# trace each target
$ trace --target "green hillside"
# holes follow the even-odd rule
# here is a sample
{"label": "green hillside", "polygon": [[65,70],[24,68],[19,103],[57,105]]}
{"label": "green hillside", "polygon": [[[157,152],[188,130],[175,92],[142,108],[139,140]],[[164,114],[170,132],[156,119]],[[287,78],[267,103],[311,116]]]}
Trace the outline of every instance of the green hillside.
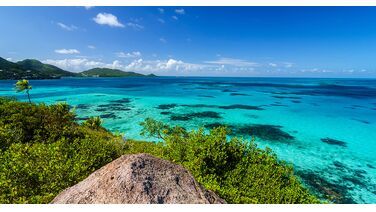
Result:
{"label": "green hillside", "polygon": [[66,71],[52,65],[44,64],[37,60],[25,60],[15,63],[12,62],[0,57],[0,80],[4,80],[6,79],[10,80],[27,79],[56,79],[65,76],[75,76],[76,74]]}
{"label": "green hillside", "polygon": [[45,64],[37,60],[31,59],[27,59],[16,63],[20,65],[25,69],[30,70],[39,71],[50,76],[57,77],[61,77],[74,76],[77,74],[67,71],[66,71],[55,66],[47,64]]}
{"label": "green hillside", "polygon": [[0,79],[19,79],[28,76],[28,78],[35,78],[33,77],[37,75],[37,73],[29,72],[27,72],[23,67],[18,64],[14,63],[0,57]]}
{"label": "green hillside", "polygon": [[155,77],[155,75],[154,74],[144,75],[139,73],[131,72],[125,72],[117,69],[103,68],[94,68],[89,70],[81,72],[80,75],[86,77]]}

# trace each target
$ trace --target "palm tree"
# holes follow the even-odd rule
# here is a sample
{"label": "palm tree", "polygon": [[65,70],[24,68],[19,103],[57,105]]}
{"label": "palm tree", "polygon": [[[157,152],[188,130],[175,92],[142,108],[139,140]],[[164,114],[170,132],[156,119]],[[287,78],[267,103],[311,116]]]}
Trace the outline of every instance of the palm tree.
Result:
{"label": "palm tree", "polygon": [[18,92],[22,92],[26,90],[26,93],[28,97],[29,103],[31,103],[29,91],[30,90],[32,89],[32,86],[29,85],[29,81],[24,79],[23,80],[19,80],[16,84],[16,86],[15,84],[17,94]]}

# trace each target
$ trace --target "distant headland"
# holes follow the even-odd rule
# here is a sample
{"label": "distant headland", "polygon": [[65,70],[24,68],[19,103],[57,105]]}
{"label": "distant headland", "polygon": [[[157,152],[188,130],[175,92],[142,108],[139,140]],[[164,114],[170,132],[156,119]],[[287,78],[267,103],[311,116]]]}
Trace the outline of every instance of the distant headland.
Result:
{"label": "distant headland", "polygon": [[49,64],[46,64],[34,59],[27,59],[17,62],[12,62],[0,57],[0,80],[7,80],[30,79],[59,79],[62,77],[157,77],[153,74],[146,75],[134,72],[126,72],[118,69],[102,68],[95,68],[84,71],[77,73],[70,72]]}

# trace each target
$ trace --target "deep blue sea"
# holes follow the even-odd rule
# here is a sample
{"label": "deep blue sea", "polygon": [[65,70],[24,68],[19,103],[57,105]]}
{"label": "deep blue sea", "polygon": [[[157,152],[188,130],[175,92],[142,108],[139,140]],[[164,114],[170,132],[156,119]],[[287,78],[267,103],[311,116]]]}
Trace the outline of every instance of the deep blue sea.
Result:
{"label": "deep blue sea", "polygon": [[[57,102],[67,102],[74,107],[80,121],[91,116],[101,116],[105,127],[114,132],[123,133],[126,138],[143,139],[152,140],[139,135],[140,129],[139,123],[148,117],[174,125],[180,125],[189,129],[204,127],[208,130],[212,127],[223,124],[228,125],[231,130],[231,136],[239,136],[249,139],[251,135],[255,135],[257,144],[262,148],[269,147],[282,159],[294,165],[297,175],[301,177],[304,184],[313,191],[321,195],[336,196],[337,202],[348,203],[376,203],[376,79],[334,79],[280,78],[223,78],[189,77],[159,77],[157,78],[68,78],[57,80],[48,80],[30,81],[33,88],[30,93],[32,101],[50,104]],[[25,94],[16,94],[13,89],[15,81],[0,81],[0,96],[16,96],[22,101],[27,101]]]}

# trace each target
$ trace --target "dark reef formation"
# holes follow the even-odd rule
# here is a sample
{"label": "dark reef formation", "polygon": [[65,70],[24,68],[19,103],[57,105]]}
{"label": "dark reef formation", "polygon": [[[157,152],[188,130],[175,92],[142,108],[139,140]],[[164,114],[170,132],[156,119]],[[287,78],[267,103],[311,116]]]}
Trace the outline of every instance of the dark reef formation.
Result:
{"label": "dark reef formation", "polygon": [[228,110],[235,109],[253,110],[265,110],[260,106],[244,105],[240,104],[228,105],[227,106],[217,105],[199,104],[183,104],[182,107],[197,108],[216,108]]}
{"label": "dark reef formation", "polygon": [[245,105],[239,104],[233,104],[235,105],[223,106],[218,106],[218,108],[223,109],[227,109],[225,110],[232,109],[238,109],[253,110],[264,110],[264,109],[258,106]]}
{"label": "dark reef formation", "polygon": [[216,98],[214,96],[208,95],[197,95],[198,97],[211,98]]}
{"label": "dark reef formation", "polygon": [[230,93],[230,96],[252,96],[248,94],[238,93]]}
{"label": "dark reef formation", "polygon": [[118,116],[117,117],[116,112],[121,111],[128,111],[132,110],[130,103],[133,101],[129,98],[124,98],[120,99],[107,101],[110,103],[98,105],[95,111],[100,112],[105,112],[98,116],[104,119],[119,119],[122,118]]}
{"label": "dark reef formation", "polygon": [[281,99],[301,99],[301,97],[289,96],[279,96],[275,95],[270,97]]}
{"label": "dark reef formation", "polygon": [[105,113],[107,114],[102,114],[98,117],[105,119],[118,119],[119,117],[114,114],[116,113]]}
{"label": "dark reef formation", "polygon": [[166,110],[174,108],[178,106],[177,104],[161,104],[156,107],[157,109]]}
{"label": "dark reef formation", "polygon": [[347,147],[347,146],[346,142],[330,138],[322,138],[321,141],[328,144],[333,145],[337,145],[343,147]]}
{"label": "dark reef formation", "polygon": [[129,98],[121,98],[123,99],[115,100],[111,100],[108,102],[117,103],[122,103],[120,104],[130,103],[131,101],[131,99]]}
{"label": "dark reef formation", "polygon": [[[320,171],[306,170],[297,172],[297,175],[300,176],[304,184],[308,186],[310,190],[317,194],[319,197],[327,199],[335,203],[347,204],[358,203],[364,202],[364,200],[355,200],[352,196],[352,192],[357,188],[362,188],[372,193],[376,193],[376,185],[373,184],[370,178],[366,176],[367,172],[365,170],[357,168],[353,168],[346,164],[338,161],[334,161],[332,166],[330,166]],[[330,176],[328,177],[323,175],[324,172]],[[367,165],[368,169],[370,167]]]}
{"label": "dark reef formation", "polygon": [[283,127],[276,125],[259,124],[239,125],[232,125],[216,122],[213,123],[209,123],[203,126],[206,127],[204,128],[211,129],[217,127],[222,126],[226,127],[229,131],[229,135],[234,136],[242,136],[247,137],[254,136],[264,140],[268,140],[274,142],[283,142],[281,143],[293,141],[295,137],[284,131],[280,129]]}
{"label": "dark reef formation", "polygon": [[297,174],[302,179],[303,183],[307,185],[310,189],[311,190],[322,198],[327,199],[335,203],[349,204],[353,204],[356,203],[351,197],[349,193],[348,192],[348,187],[340,184],[338,183],[334,183],[327,180],[318,173],[315,172],[310,170],[305,170],[303,171],[298,171]]}
{"label": "dark reef formation", "polygon": [[185,114],[172,114],[170,117],[171,120],[176,121],[185,121],[190,120],[194,118],[208,118],[217,119],[221,118],[221,117],[220,113],[212,111],[205,111],[201,112],[196,112]]}

